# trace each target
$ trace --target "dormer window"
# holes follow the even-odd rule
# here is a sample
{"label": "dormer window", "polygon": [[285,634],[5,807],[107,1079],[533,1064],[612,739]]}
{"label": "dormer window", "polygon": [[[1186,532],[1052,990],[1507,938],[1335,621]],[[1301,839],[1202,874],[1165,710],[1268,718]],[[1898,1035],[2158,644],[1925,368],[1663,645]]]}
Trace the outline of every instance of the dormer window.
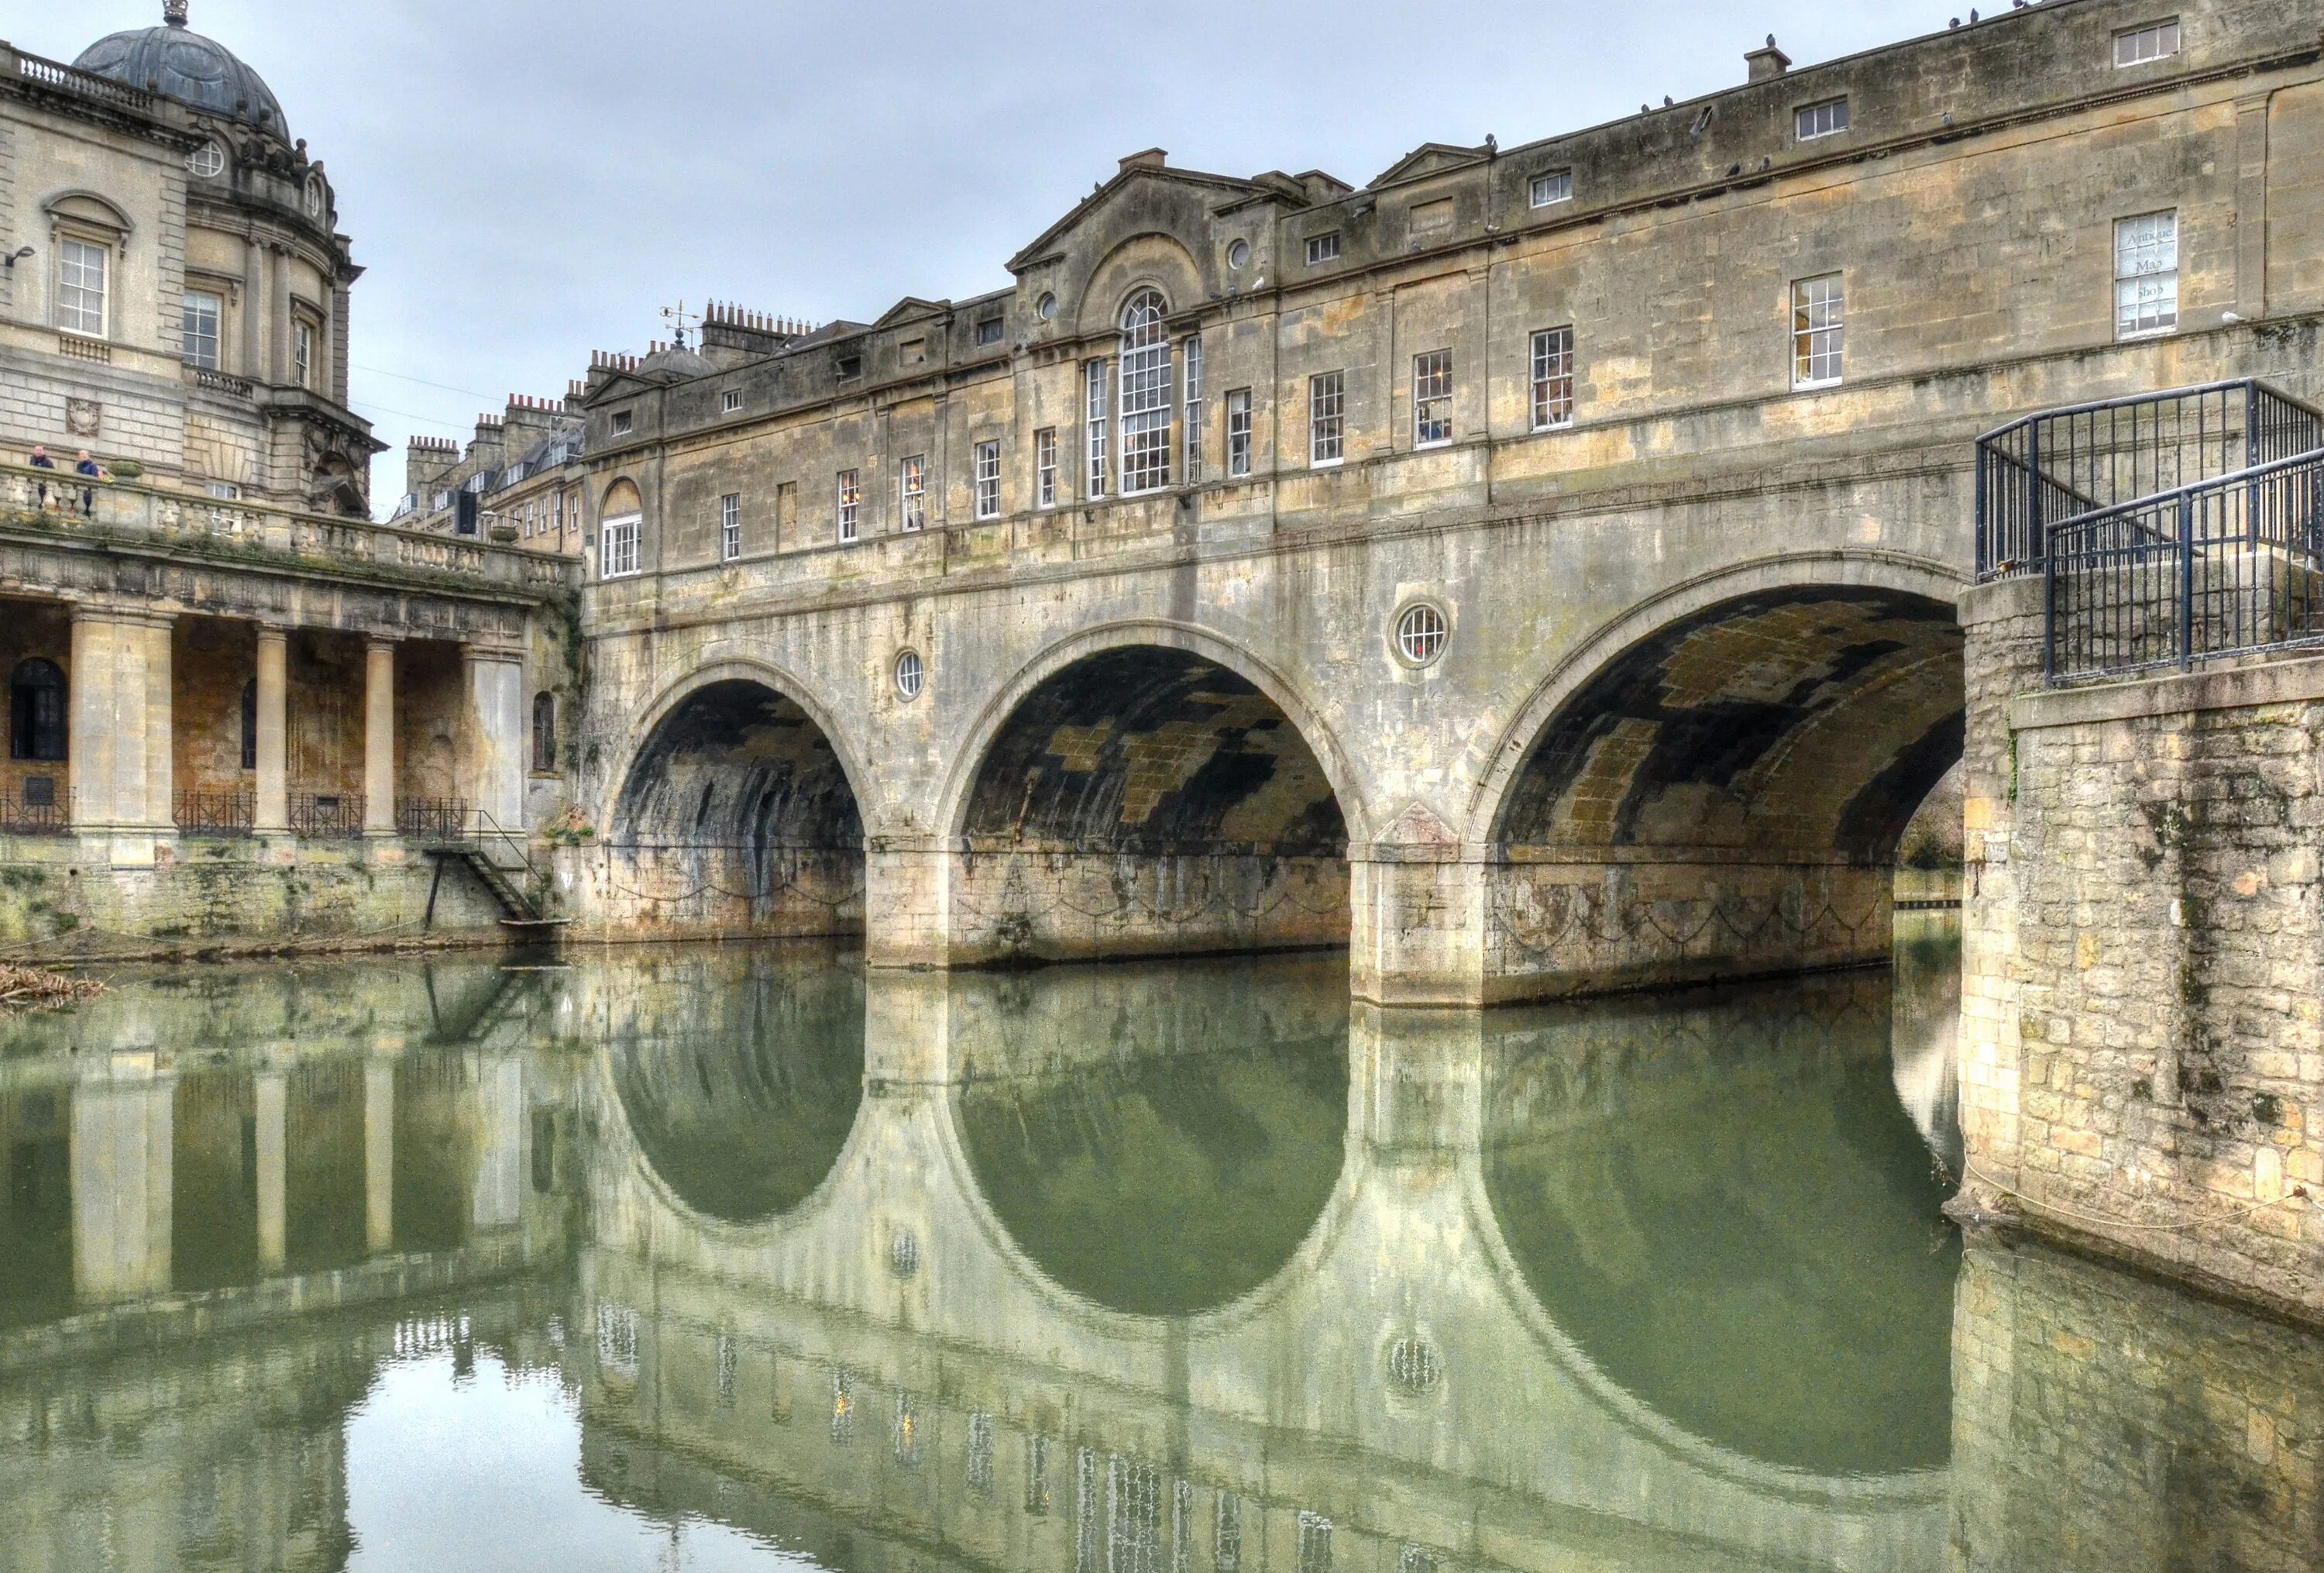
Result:
{"label": "dormer window", "polygon": [[1308,237],[1305,243],[1305,265],[1312,267],[1339,260],[1342,254],[1341,233],[1335,231]]}
{"label": "dormer window", "polygon": [[1795,139],[1803,143],[1845,132],[1850,128],[1849,101],[1844,97],[1799,107],[1795,112]]}
{"label": "dormer window", "polygon": [[2117,32],[2114,36],[2114,63],[2118,68],[2135,66],[2175,56],[2181,51],[2181,27],[2176,17]]}
{"label": "dormer window", "polygon": [[1533,178],[1529,189],[1529,206],[1535,209],[1571,201],[1572,194],[1572,178],[1571,170],[1560,170],[1539,174]]}

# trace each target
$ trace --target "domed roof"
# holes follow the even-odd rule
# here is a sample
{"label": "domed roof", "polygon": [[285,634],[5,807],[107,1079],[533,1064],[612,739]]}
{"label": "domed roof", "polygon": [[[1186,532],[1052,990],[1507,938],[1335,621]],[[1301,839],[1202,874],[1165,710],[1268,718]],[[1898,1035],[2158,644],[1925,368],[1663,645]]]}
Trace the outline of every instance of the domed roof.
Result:
{"label": "domed roof", "polygon": [[76,69],[161,94],[287,138],[287,126],[278,100],[259,75],[220,43],[188,30],[184,0],[171,0],[165,6],[165,25],[115,33],[89,46],[74,63]]}
{"label": "domed roof", "polygon": [[681,344],[658,344],[638,366],[639,374],[648,376],[664,375],[674,381],[686,380],[714,375],[718,368],[709,360]]}

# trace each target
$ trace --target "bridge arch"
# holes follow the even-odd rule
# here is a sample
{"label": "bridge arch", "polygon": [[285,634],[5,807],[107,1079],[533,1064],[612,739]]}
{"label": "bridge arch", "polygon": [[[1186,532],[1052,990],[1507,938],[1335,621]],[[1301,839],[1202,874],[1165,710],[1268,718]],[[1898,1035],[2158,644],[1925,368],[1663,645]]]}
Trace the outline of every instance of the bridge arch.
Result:
{"label": "bridge arch", "polygon": [[1487,864],[1488,998],[1867,961],[1887,951],[1890,868],[1907,821],[1960,755],[1965,699],[1960,634],[1952,607],[1962,580],[1941,566],[1898,554],[1810,553],[1767,560],[1692,579],[1631,609],[1578,644],[1541,683],[1503,735],[1473,798],[1464,837]]}
{"label": "bridge arch", "polygon": [[862,930],[865,830],[855,782],[865,779],[843,730],[808,687],[771,663],[743,654],[707,662],[665,688],[627,733],[609,784],[601,876],[607,902],[653,927],[780,934],[851,933]]}
{"label": "bridge arch", "polygon": [[1242,950],[1344,943],[1349,930],[1347,846],[1363,837],[1369,819],[1344,752],[1292,681],[1249,652],[1190,624],[1137,619],[1086,629],[1053,643],[985,702],[955,750],[937,822],[956,852],[951,890],[954,958],[969,961]]}

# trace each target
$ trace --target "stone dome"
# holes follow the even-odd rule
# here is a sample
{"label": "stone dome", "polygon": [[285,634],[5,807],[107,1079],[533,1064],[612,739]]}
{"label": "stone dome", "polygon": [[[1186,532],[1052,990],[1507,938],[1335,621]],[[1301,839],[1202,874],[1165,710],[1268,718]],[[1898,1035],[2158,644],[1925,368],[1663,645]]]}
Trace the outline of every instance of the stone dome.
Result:
{"label": "stone dome", "polygon": [[704,356],[682,345],[659,344],[639,364],[638,372],[644,376],[661,376],[672,381],[683,381],[715,375],[717,367]]}
{"label": "stone dome", "polygon": [[72,63],[79,69],[164,95],[288,139],[287,126],[278,100],[259,75],[220,43],[189,30],[183,0],[165,5],[165,25],[114,33],[91,45]]}

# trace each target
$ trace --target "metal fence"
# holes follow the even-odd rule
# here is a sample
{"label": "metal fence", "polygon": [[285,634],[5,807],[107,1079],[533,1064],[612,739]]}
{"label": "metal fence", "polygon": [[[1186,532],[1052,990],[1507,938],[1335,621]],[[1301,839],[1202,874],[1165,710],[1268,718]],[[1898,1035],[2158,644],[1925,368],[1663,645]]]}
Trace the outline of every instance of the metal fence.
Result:
{"label": "metal fence", "polygon": [[2072,520],[2324,449],[2324,415],[2251,378],[2043,412],[1998,429],[1979,439],[1977,458],[1977,569],[1980,579],[2040,570],[2049,553],[2052,532]]}
{"label": "metal fence", "polygon": [[249,834],[254,823],[254,796],[248,791],[180,790],[174,793],[173,821],[181,832],[213,835]]}
{"label": "metal fence", "polygon": [[398,801],[397,828],[402,836],[436,843],[464,843],[470,839],[469,810],[465,800],[447,798],[407,798]]}
{"label": "metal fence", "polygon": [[2324,640],[2324,449],[2082,514],[2052,529],[2045,554],[2045,673],[2053,683],[2174,664],[2183,669],[2199,659]]}
{"label": "metal fence", "polygon": [[295,836],[322,838],[358,837],[364,833],[365,799],[362,793],[321,794],[309,793],[294,795],[289,804],[290,828]]}
{"label": "metal fence", "polygon": [[62,835],[71,828],[68,795],[56,790],[53,782],[46,791],[0,790],[0,834]]}

